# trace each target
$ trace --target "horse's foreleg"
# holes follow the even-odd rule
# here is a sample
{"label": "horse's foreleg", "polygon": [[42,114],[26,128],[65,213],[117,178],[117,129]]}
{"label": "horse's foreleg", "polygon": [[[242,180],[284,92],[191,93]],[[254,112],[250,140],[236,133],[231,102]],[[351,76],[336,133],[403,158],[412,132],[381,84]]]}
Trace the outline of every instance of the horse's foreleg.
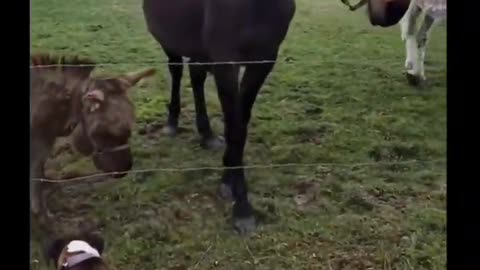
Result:
{"label": "horse's foreleg", "polygon": [[166,52],[168,58],[169,70],[171,77],[171,93],[170,102],[168,108],[168,117],[167,124],[162,128],[162,133],[172,136],[176,135],[178,124],[179,115],[181,110],[180,105],[180,92],[181,80],[183,73],[183,61],[181,56],[176,55]]}
{"label": "horse's foreleg", "polygon": [[[225,120],[224,131],[226,142],[226,148],[223,158],[223,163],[225,167],[237,167],[243,165],[244,148],[247,134],[247,127],[242,114],[242,104],[239,98],[239,89],[238,80],[239,68],[232,65],[216,65],[213,69],[219,97],[224,115]],[[255,219],[253,215],[253,209],[248,200],[248,191],[243,168],[227,169],[224,170],[222,181],[221,192],[224,197],[233,196],[234,202],[233,211],[234,227],[242,234],[249,233],[255,229]]]}
{"label": "horse's foreleg", "polygon": [[425,74],[424,65],[426,50],[426,48],[432,27],[435,21],[436,20],[427,14],[417,34],[417,41],[419,53],[419,71],[421,78],[421,79],[425,80],[426,79]]}

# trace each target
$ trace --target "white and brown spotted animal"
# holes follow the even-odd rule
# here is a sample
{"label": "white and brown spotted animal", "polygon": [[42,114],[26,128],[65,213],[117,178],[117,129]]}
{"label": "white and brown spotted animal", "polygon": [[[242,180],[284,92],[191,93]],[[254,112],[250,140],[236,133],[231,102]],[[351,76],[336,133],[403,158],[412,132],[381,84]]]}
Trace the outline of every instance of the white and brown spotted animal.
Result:
{"label": "white and brown spotted animal", "polygon": [[[402,40],[405,41],[406,51],[406,55],[405,66],[407,78],[410,84],[417,85],[426,79],[424,65],[427,45],[429,37],[434,25],[446,19],[447,15],[447,0],[411,0],[409,8],[400,22]],[[416,24],[417,20],[422,13],[425,15],[422,23],[418,30],[417,29]]]}
{"label": "white and brown spotted animal", "polygon": [[[123,172],[132,168],[133,160],[129,145],[129,140],[135,120],[134,106],[127,95],[129,90],[142,79],[153,74],[155,70],[149,69],[132,73],[109,77],[93,77],[92,72],[95,66],[92,61],[75,57],[51,56],[43,54],[31,55],[30,86],[30,141],[31,145],[30,156],[30,174],[32,179],[30,184],[31,210],[34,215],[43,218],[50,216],[42,191],[43,183],[34,179],[44,178],[44,164],[51,151],[57,137],[72,135],[72,143],[75,149],[84,155],[91,155],[95,166],[103,172]],[[115,177],[122,177],[126,174],[119,174]]]}
{"label": "white and brown spotted animal", "polygon": [[[387,27],[395,24],[399,21],[400,23],[402,40],[406,43],[406,55],[405,66],[408,82],[413,85],[417,85],[422,81],[426,80],[424,64],[425,60],[426,48],[430,33],[435,24],[446,19],[447,15],[447,0],[361,0],[355,5],[351,5],[348,0],[341,0],[341,2],[349,7],[352,12],[363,6],[368,4],[370,20],[376,22],[371,24]],[[425,15],[422,25],[417,29],[416,21],[423,12]]]}

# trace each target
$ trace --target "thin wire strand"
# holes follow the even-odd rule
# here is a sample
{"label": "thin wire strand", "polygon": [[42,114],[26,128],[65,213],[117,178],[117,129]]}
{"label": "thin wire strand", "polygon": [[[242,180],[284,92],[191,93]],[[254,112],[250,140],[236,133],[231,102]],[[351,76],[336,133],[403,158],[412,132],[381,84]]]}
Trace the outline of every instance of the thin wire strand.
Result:
{"label": "thin wire strand", "polygon": [[290,59],[286,59],[280,60],[266,60],[244,61],[197,62],[191,62],[185,61],[173,63],[166,61],[133,62],[120,62],[116,63],[112,62],[107,62],[92,64],[60,64],[38,65],[30,65],[30,68],[37,68],[66,67],[97,67],[120,66],[144,66],[161,65],[174,66],[191,65],[195,66],[210,65],[233,65],[262,64],[273,63],[290,65],[293,64],[311,64],[317,65],[329,63],[346,64],[364,65],[367,60],[369,65],[378,64],[398,65],[397,61],[386,61],[383,59],[359,59],[350,61],[343,59],[326,59],[306,61]]}
{"label": "thin wire strand", "polygon": [[30,68],[39,68],[60,67],[58,66],[67,67],[81,67],[102,66],[106,66],[129,65],[145,65],[164,64],[173,66],[182,65],[231,65],[238,64],[236,65],[257,64],[276,63],[276,60],[260,60],[256,61],[235,61],[213,62],[181,62],[177,63],[163,62],[147,62],[115,63],[109,63],[87,64],[62,64],[40,65],[30,65]]}
{"label": "thin wire strand", "polygon": [[363,167],[370,166],[411,164],[418,163],[436,163],[445,162],[447,159],[439,159],[437,160],[429,160],[425,161],[417,160],[397,161],[387,162],[374,162],[352,163],[296,163],[274,164],[264,164],[240,166],[228,167],[221,166],[215,167],[216,166],[173,168],[158,168],[142,169],[119,172],[101,173],[84,176],[58,180],[42,178],[32,178],[33,181],[37,181],[55,183],[63,183],[84,180],[92,178],[126,173],[130,174],[134,174],[152,172],[177,172],[198,171],[211,170],[215,171],[229,169],[258,169],[273,168],[296,167],[317,167],[321,166],[338,167]]}

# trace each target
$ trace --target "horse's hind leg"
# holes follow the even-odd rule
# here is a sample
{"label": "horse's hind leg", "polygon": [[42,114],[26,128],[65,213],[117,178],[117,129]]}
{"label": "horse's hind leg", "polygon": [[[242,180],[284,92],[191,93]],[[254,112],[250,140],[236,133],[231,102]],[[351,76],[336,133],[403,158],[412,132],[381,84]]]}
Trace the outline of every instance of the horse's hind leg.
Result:
{"label": "horse's hind leg", "polygon": [[169,67],[169,71],[171,76],[171,93],[170,102],[168,108],[168,119],[166,124],[163,128],[161,133],[172,136],[176,135],[178,126],[178,120],[181,109],[180,104],[180,92],[181,80],[183,73],[183,61],[181,56],[176,55],[169,52],[165,52],[168,58]]}
{"label": "horse's hind leg", "polygon": [[190,76],[192,85],[195,105],[196,115],[196,123],[197,129],[201,137],[201,142],[202,146],[211,149],[221,149],[224,145],[223,141],[214,135],[213,131],[212,131],[207,111],[204,93],[204,84],[207,76],[207,72],[205,66],[197,65],[189,65]]}
{"label": "horse's hind leg", "polygon": [[433,25],[435,21],[436,20],[427,14],[417,34],[417,39],[419,54],[419,70],[422,81],[426,79],[424,67],[426,48],[431,30]]}

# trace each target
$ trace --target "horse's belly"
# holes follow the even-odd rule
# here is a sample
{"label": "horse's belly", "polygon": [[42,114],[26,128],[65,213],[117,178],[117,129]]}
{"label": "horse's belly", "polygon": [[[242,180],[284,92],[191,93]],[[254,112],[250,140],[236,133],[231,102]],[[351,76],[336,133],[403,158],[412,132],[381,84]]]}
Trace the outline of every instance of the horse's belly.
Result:
{"label": "horse's belly", "polygon": [[204,56],[205,52],[203,48],[201,38],[189,37],[182,36],[180,31],[179,33],[171,34],[169,35],[168,33],[164,35],[160,34],[154,35],[156,39],[166,51],[174,54],[191,58],[196,58]]}
{"label": "horse's belly", "polygon": [[144,0],[144,13],[149,31],[152,35],[161,45],[164,49],[174,54],[189,57],[194,57],[204,54],[202,45],[203,13],[203,0],[176,0],[174,4],[168,0]]}

